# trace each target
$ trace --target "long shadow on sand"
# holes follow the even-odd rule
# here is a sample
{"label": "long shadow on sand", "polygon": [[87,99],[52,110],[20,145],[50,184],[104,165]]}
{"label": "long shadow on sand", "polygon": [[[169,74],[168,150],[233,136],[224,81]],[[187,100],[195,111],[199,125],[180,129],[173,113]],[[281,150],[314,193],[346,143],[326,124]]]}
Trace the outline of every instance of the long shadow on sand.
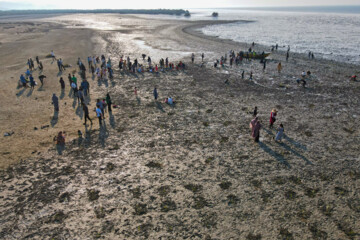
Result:
{"label": "long shadow on sand", "polygon": [[98,140],[99,138],[99,142],[103,148],[104,146],[105,148],[106,141],[107,137],[108,139],[109,133],[106,126],[105,121],[103,121],[103,123],[100,127],[99,131],[99,135]]}
{"label": "long shadow on sand", "polygon": [[115,118],[111,111],[109,111],[109,118],[110,126],[113,128],[115,128]]}
{"label": "long shadow on sand", "polygon": [[160,102],[156,102],[156,105],[158,109],[162,112],[166,112],[165,111],[163,108],[162,104]]}
{"label": "long shadow on sand", "polygon": [[33,91],[33,89],[30,89],[30,90],[26,96],[29,97],[32,95]]}
{"label": "long shadow on sand", "polygon": [[103,85],[101,84],[104,84],[106,88],[107,88],[109,84],[108,83],[108,79],[106,78],[104,79],[98,79],[98,85],[99,87]]}
{"label": "long shadow on sand", "polygon": [[307,147],[296,141],[292,139],[288,136],[285,134],[283,135],[285,136],[283,136],[285,140],[289,142],[291,144],[298,148],[303,150],[307,150]]}
{"label": "long shadow on sand", "polygon": [[23,88],[23,89],[19,91],[16,95],[18,98],[20,96],[25,92],[26,88]]}
{"label": "long shadow on sand", "polygon": [[82,108],[80,104],[78,104],[78,106],[75,111],[76,115],[77,115],[81,118],[79,119],[83,119],[83,112]]}
{"label": "long shadow on sand", "polygon": [[138,105],[140,105],[141,104],[141,100],[137,95],[136,98]]}
{"label": "long shadow on sand", "polygon": [[312,164],[310,165],[314,164],[305,157],[291,148],[286,144],[282,142],[283,143],[279,143],[279,145],[283,147],[288,151],[289,151],[295,155],[296,156],[304,160],[307,164]]}
{"label": "long shadow on sand", "polygon": [[59,112],[55,111],[53,116],[51,120],[51,126],[53,127],[57,124],[58,120],[58,116]]}
{"label": "long shadow on sand", "polygon": [[274,151],[265,144],[263,142],[259,142],[259,144],[260,148],[273,157],[281,163],[285,165],[286,167],[291,168],[290,164],[289,164],[283,156],[278,153]]}
{"label": "long shadow on sand", "polygon": [[65,90],[63,89],[62,88],[61,93],[59,97],[61,99],[63,99],[65,95]]}

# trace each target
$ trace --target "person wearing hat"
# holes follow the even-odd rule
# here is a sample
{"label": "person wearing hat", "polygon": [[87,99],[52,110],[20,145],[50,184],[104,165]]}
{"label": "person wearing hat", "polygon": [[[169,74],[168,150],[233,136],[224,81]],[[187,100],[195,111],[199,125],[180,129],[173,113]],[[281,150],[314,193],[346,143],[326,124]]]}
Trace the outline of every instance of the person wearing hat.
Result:
{"label": "person wearing hat", "polygon": [[277,111],[276,109],[272,109],[270,118],[270,122],[269,127],[272,128],[274,123],[275,123],[276,119]]}

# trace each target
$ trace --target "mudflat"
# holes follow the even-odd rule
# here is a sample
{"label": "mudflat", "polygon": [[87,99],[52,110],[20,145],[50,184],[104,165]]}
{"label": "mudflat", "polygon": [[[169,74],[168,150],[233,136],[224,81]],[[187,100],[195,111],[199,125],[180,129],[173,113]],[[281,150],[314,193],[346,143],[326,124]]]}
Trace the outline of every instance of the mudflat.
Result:
{"label": "mudflat", "polygon": [[[360,83],[349,81],[350,75],[359,74],[358,66],[318,59],[308,59],[306,55],[291,53],[289,60],[285,61],[285,52],[273,52],[268,59],[266,69],[257,61],[244,61],[238,65],[213,68],[214,61],[230,51],[246,51],[251,43],[238,43],[204,35],[197,29],[204,25],[220,23],[212,21],[163,20],[132,15],[106,14],[75,14],[40,17],[35,15],[24,20],[0,19],[0,55],[1,83],[0,128],[1,134],[14,132],[11,136],[1,136],[0,151],[1,182],[0,205],[0,237],[6,239],[90,239],[94,238],[107,239],[358,239],[360,232],[360,214],[359,103]],[[76,62],[79,57],[87,64],[86,57],[102,55],[111,58],[114,69],[114,78],[100,80],[87,72],[91,95],[86,99],[94,125],[84,128],[82,108],[71,95],[67,75],[74,74],[80,79]],[[140,57],[143,53],[151,57],[154,64],[167,57],[176,65],[180,60],[186,64],[185,70],[167,70],[157,73],[132,73],[120,70],[117,66],[120,56],[137,58],[141,64],[148,64]],[[18,87],[19,75],[25,72],[27,59],[38,55],[44,66],[42,74],[38,68],[32,72],[36,80],[39,74],[46,75],[44,87],[36,86],[34,90]],[[105,113],[105,125],[100,129],[94,111],[96,99],[105,97],[109,93],[116,108],[110,113]],[[249,123],[256,105],[262,125],[260,143],[254,143],[250,135]],[[52,140],[58,131],[66,131],[66,149],[60,156]],[[64,71],[59,73],[56,63],[47,57],[52,49],[69,67]],[[312,71],[305,88],[298,86],[296,81],[303,71]],[[284,124],[285,136],[280,144],[272,139],[280,123]],[[51,99],[53,92],[59,96],[60,112],[55,118]],[[274,108],[279,110],[274,128],[269,128],[270,111]],[[164,103],[165,97],[173,97],[177,103],[172,107]],[[59,77],[64,77],[66,85],[64,94],[60,89]],[[269,50],[268,46],[255,45],[254,49],[260,52]],[[152,94],[155,86],[159,91],[159,100],[155,102]],[[284,66],[280,74],[276,68],[279,62]],[[83,138],[77,138],[77,130],[83,131]],[[191,53],[195,53],[195,62],[191,63]],[[134,87],[138,88],[138,95],[134,95]],[[201,64],[201,53],[206,56]],[[254,79],[248,79],[251,71]]]}

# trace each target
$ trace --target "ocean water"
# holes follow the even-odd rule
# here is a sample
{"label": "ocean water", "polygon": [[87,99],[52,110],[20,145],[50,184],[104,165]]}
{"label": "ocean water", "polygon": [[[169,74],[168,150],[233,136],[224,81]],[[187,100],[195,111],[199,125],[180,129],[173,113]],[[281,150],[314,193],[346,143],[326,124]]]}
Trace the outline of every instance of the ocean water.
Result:
{"label": "ocean water", "polygon": [[[219,25],[212,25],[204,27],[202,31],[205,35],[217,36],[224,39],[230,39],[239,42],[256,43],[268,46],[270,51],[272,45],[278,44],[282,50],[286,50],[289,44],[292,52],[303,53],[313,52],[316,58],[322,58],[360,65],[360,6],[351,6],[349,7],[322,7],[276,8],[248,9],[190,9],[191,17],[186,19],[190,21],[215,19],[222,20],[246,20],[250,22],[241,22]],[[212,12],[219,12],[219,17],[215,18],[211,17]],[[168,16],[157,16],[157,18],[168,18]]]}

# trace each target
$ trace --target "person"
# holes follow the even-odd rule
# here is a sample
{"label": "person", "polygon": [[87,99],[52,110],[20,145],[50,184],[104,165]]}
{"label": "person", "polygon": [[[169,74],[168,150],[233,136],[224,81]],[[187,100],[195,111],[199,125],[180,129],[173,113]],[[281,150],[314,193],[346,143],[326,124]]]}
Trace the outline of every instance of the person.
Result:
{"label": "person", "polygon": [[53,50],[51,50],[51,58],[54,60],[52,61],[56,60],[56,58]]}
{"label": "person", "polygon": [[38,77],[41,83],[41,86],[43,86],[44,82],[44,78],[46,78],[46,76],[42,74],[43,75],[41,75]]}
{"label": "person", "polygon": [[258,109],[256,105],[253,112],[253,116],[256,117],[258,113],[257,111]]}
{"label": "person", "polygon": [[96,113],[99,120],[99,126],[101,126],[102,122],[101,123],[103,115],[102,111],[98,105],[96,107]]}
{"label": "person", "polygon": [[102,118],[105,119],[104,114],[104,108],[103,101],[102,101],[99,99],[97,99],[97,101],[96,106],[101,110],[102,114]]}
{"label": "person", "polygon": [[358,76],[354,75],[352,76],[351,76],[350,80],[353,81],[357,81],[356,77],[357,79],[357,77]]}
{"label": "person", "polygon": [[61,89],[64,90],[65,88],[65,83],[62,77],[60,77],[59,83],[60,81]]}
{"label": "person", "polygon": [[85,118],[84,116],[84,119],[85,121],[83,125],[86,125],[87,118],[91,123],[92,126],[92,121],[89,116],[89,112],[88,108],[85,103],[82,103],[83,110]]}
{"label": "person", "polygon": [[202,63],[204,60],[204,54],[203,52],[201,56],[202,58]]}
{"label": "person", "polygon": [[283,124],[280,124],[278,130],[277,128],[277,133],[275,139],[275,141],[280,142],[281,142],[283,135],[284,131],[284,127]]}
{"label": "person", "polygon": [[191,56],[192,63],[194,63],[195,54],[193,52]]}
{"label": "person", "polygon": [[36,58],[35,57],[38,67],[39,65],[39,57],[37,55]]}
{"label": "person", "polygon": [[258,119],[258,117],[255,117],[250,123],[251,133],[251,135],[256,143],[257,141],[258,143],[260,135],[260,131],[261,125]]}
{"label": "person", "polygon": [[136,88],[135,86],[134,91],[135,96],[137,96],[137,86]]}
{"label": "person", "polygon": [[155,101],[157,100],[158,96],[157,88],[155,87],[153,91],[153,93]]}
{"label": "person", "polygon": [[266,68],[266,59],[264,59],[263,62],[263,70],[267,69]]}
{"label": "person", "polygon": [[60,131],[57,136],[56,139],[56,144],[59,145],[65,145],[65,132]]}
{"label": "person", "polygon": [[80,86],[79,90],[77,92],[78,101],[82,103],[80,104],[84,103],[84,96],[82,87]]}
{"label": "person", "polygon": [[58,98],[55,93],[53,93],[52,102],[52,103],[54,106],[54,110],[55,112],[59,112],[59,105]]}
{"label": "person", "polygon": [[72,82],[72,78],[70,72],[68,75],[68,78],[70,86],[71,87]]}
{"label": "person", "polygon": [[282,67],[281,63],[280,61],[277,67],[278,73],[281,73]]}
{"label": "person", "polygon": [[253,72],[251,70],[249,80],[253,80]]}
{"label": "person", "polygon": [[277,110],[276,109],[272,109],[269,122],[269,124],[270,122],[269,127],[272,128],[274,123],[275,123],[277,114]]}
{"label": "person", "polygon": [[43,65],[41,61],[39,63],[39,68],[42,72],[43,68]]}
{"label": "person", "polygon": [[30,74],[29,78],[30,82],[31,89],[35,89],[34,88],[36,84],[32,75]]}
{"label": "person", "polygon": [[77,86],[77,79],[73,73],[72,82],[74,82]]}
{"label": "person", "polygon": [[241,74],[241,78],[244,79],[244,77],[245,71],[243,70]]}
{"label": "person", "polygon": [[256,121],[253,131],[253,135],[252,135],[254,139],[255,142],[259,142],[260,136],[260,130],[262,126],[259,120],[257,121]]}
{"label": "person", "polygon": [[167,102],[169,105],[173,105],[173,103],[174,103],[172,98],[170,97],[168,97]]}
{"label": "person", "polygon": [[286,61],[288,61],[289,57],[289,51],[287,51],[286,57]]}
{"label": "person", "polygon": [[109,113],[112,112],[111,105],[112,103],[109,93],[107,93],[106,98],[106,103],[108,107],[108,111]]}
{"label": "person", "polygon": [[23,87],[26,88],[27,87],[27,83],[26,79],[23,74],[21,74],[20,79],[20,81]]}

